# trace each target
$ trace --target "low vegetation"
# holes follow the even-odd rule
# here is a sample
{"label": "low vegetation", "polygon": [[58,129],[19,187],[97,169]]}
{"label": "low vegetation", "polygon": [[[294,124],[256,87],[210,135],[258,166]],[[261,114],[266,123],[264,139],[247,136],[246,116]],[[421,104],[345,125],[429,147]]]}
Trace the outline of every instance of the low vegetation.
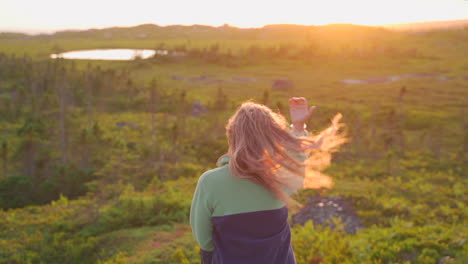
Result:
{"label": "low vegetation", "polygon": [[[336,154],[327,173],[333,176],[336,185],[329,191],[301,190],[296,198],[305,204],[308,197],[318,195],[343,196],[353,207],[366,226],[355,234],[347,234],[340,229],[340,219],[333,219],[338,227],[315,226],[310,222],[303,226],[292,226],[294,251],[299,264],[320,263],[468,263],[468,251],[466,222],[468,123],[465,117],[468,86],[467,63],[462,55],[468,53],[468,30],[434,31],[418,34],[347,25],[308,27],[281,25],[249,30],[231,28],[179,27],[167,29],[146,25],[135,28],[110,29],[31,36],[16,34],[0,34],[0,263],[199,263],[198,249],[187,221],[191,199],[199,175],[214,166],[217,158],[228,149],[223,126],[240,102],[253,99],[283,113],[287,113],[287,97],[303,96],[318,107],[308,125],[312,133],[326,126],[335,113],[341,112],[351,141]],[[157,56],[151,59],[122,62],[102,61],[71,61],[48,58],[50,53],[76,49],[112,48],[164,49],[180,53],[184,56]],[[345,84],[343,79],[365,79],[411,73],[426,73],[426,77],[371,84]],[[272,89],[272,81],[286,78],[295,84],[293,89]]]}

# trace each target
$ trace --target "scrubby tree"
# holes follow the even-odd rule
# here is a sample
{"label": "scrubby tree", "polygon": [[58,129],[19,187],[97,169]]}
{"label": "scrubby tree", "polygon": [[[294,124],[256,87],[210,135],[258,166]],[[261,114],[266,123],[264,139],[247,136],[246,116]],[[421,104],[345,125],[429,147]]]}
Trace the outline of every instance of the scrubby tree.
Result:
{"label": "scrubby tree", "polygon": [[65,91],[66,93],[66,72],[65,68],[61,68],[59,78],[57,78],[56,87],[56,91],[59,101],[59,113],[60,135],[61,159],[63,164],[66,164],[68,160],[68,151],[67,132],[66,125],[67,105]]}
{"label": "scrubby tree", "polygon": [[9,151],[8,146],[8,142],[5,137],[2,141],[1,146],[1,153],[3,165],[3,174],[4,178],[6,178],[8,174],[8,153]]}
{"label": "scrubby tree", "polygon": [[20,147],[16,156],[23,156],[23,162],[24,174],[29,176],[34,179],[37,179],[36,169],[37,155],[41,146],[41,142],[46,132],[44,122],[38,118],[28,117],[22,126],[17,131],[17,135],[21,137],[22,141],[21,142]]}
{"label": "scrubby tree", "polygon": [[269,105],[270,101],[270,93],[269,89],[264,89],[263,96],[261,102],[261,103],[265,105]]}
{"label": "scrubby tree", "polygon": [[158,94],[157,87],[157,83],[156,79],[153,79],[150,84],[149,87],[149,95],[150,93],[149,100],[149,107],[151,118],[151,142],[152,150],[154,150],[156,146],[156,124],[155,120],[156,106]]}
{"label": "scrubby tree", "polygon": [[217,91],[216,97],[214,105],[215,110],[224,110],[226,109],[228,104],[227,100],[227,96],[224,92],[221,86],[218,86]]}

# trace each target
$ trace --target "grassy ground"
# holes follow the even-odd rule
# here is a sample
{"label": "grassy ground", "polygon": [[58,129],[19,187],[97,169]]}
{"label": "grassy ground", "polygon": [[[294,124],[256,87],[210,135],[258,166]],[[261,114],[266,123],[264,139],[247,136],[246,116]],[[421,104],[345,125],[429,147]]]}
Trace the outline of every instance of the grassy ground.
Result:
{"label": "grassy ground", "polygon": [[[342,112],[354,139],[343,148],[343,153],[327,172],[334,176],[336,187],[328,194],[346,196],[368,227],[355,237],[330,230],[294,227],[293,243],[301,264],[319,258],[325,259],[325,263],[466,263],[468,254],[466,222],[466,167],[461,160],[466,135],[464,118],[468,93],[468,64],[463,55],[468,53],[467,30],[418,34],[395,33],[380,42],[378,35],[368,40],[362,36],[353,38],[360,45],[389,46],[406,50],[417,49],[418,56],[320,57],[307,59],[263,57],[258,59],[236,58],[234,63],[210,62],[201,58],[184,58],[177,60],[156,59],[125,62],[93,61],[75,61],[77,69],[86,69],[88,63],[108,69],[129,71],[137,87],[145,87],[154,79],[168,92],[186,91],[189,104],[198,99],[205,104],[212,103],[220,88],[234,104],[252,98],[260,101],[265,91],[269,91],[270,106],[275,109],[277,101],[286,106],[288,96],[304,96],[318,108],[308,126],[313,131],[322,128],[336,112]],[[62,200],[53,204],[0,212],[0,233],[7,239],[0,239],[0,263],[11,263],[6,257],[16,255],[15,263],[39,262],[51,256],[49,263],[85,263],[89,254],[90,263],[198,263],[198,251],[186,219],[181,222],[178,214],[185,216],[197,177],[206,164],[188,167],[181,163],[173,165],[188,177],[165,182],[163,186],[140,186],[126,194],[117,193],[118,201],[129,201],[127,208],[98,196],[94,198],[88,197],[75,201]],[[208,48],[219,43],[221,50],[242,53],[252,45],[277,46],[295,41],[250,37],[245,39],[199,38],[109,39],[59,36],[18,39],[0,39],[0,52],[22,56],[29,53],[36,60],[47,59],[50,53],[59,50],[106,48],[155,48],[164,42],[166,48],[184,44],[189,48]],[[111,113],[98,113],[96,118],[102,127],[104,135],[123,145],[128,142],[144,147],[149,137],[149,114],[132,111],[118,111]],[[114,186],[94,186],[94,191],[100,195],[99,188],[112,192],[130,186],[137,181],[142,164],[138,163],[140,153],[119,149],[118,153],[105,153],[111,161],[98,171],[99,176],[117,178],[122,181]],[[188,130],[211,129],[212,122],[218,124],[219,134],[213,138],[223,138],[222,125],[234,109],[230,107],[221,113],[210,112],[203,117],[187,117]],[[394,110],[406,140],[404,154],[394,159],[394,152],[384,150],[382,135],[393,134],[392,119],[387,116]],[[436,77],[408,78],[390,83],[349,85],[342,83],[342,79],[361,79],[389,76],[408,73],[433,73],[451,78],[443,81]],[[153,214],[154,204],[160,204],[162,209],[176,207],[175,218],[162,224],[143,224],[133,216]],[[349,35],[338,37],[318,32],[317,45],[323,50],[329,42],[331,53],[345,47],[340,45],[351,39]],[[286,77],[295,83],[294,90],[276,91],[271,89],[272,81]],[[177,117],[164,113],[157,113],[156,125],[167,130]],[[173,80],[173,76],[192,77],[205,76],[226,81],[217,83]],[[140,125],[141,130],[115,129],[115,124],[122,121]],[[254,82],[233,82],[232,77],[256,78]],[[317,193],[306,190],[298,196],[299,201]],[[169,148],[170,140],[161,133],[156,137]],[[0,123],[3,129],[17,127],[21,124]],[[305,46],[311,41],[301,36],[297,42]],[[187,139],[204,142],[194,132]],[[203,155],[203,153],[175,152],[179,155]],[[77,114],[76,123],[84,122],[85,116]],[[60,236],[49,238],[49,232],[68,235]],[[158,222],[150,217],[144,221]],[[406,91],[401,98],[402,86]]]}

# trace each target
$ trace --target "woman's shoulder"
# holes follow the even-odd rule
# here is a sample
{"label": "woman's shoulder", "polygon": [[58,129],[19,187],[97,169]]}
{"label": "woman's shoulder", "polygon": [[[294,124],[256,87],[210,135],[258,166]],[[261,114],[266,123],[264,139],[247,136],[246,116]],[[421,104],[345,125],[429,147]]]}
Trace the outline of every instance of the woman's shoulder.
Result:
{"label": "woman's shoulder", "polygon": [[201,175],[199,179],[199,183],[204,184],[210,184],[210,183],[222,181],[231,178],[231,176],[229,168],[229,157],[226,153],[217,160],[216,165],[217,167],[206,171]]}
{"label": "woman's shoulder", "polygon": [[217,166],[220,167],[228,164],[230,159],[230,157],[227,153],[219,157],[216,163]]}
{"label": "woman's shoulder", "polygon": [[227,165],[223,165],[225,166],[218,167],[207,171],[202,174],[199,179],[199,184],[206,185],[210,185],[217,184],[224,181],[229,180],[229,177],[231,177],[230,173],[229,168]]}

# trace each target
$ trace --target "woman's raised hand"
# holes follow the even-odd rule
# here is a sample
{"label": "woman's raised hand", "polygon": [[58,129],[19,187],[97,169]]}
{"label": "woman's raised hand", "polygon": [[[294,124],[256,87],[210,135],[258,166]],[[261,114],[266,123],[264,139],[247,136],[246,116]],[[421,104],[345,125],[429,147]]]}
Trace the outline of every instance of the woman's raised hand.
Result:
{"label": "woman's raised hand", "polygon": [[299,132],[304,130],[304,125],[307,119],[309,118],[316,107],[317,106],[314,106],[308,107],[306,98],[302,97],[293,97],[289,99],[290,115],[292,123],[294,127],[294,130]]}

